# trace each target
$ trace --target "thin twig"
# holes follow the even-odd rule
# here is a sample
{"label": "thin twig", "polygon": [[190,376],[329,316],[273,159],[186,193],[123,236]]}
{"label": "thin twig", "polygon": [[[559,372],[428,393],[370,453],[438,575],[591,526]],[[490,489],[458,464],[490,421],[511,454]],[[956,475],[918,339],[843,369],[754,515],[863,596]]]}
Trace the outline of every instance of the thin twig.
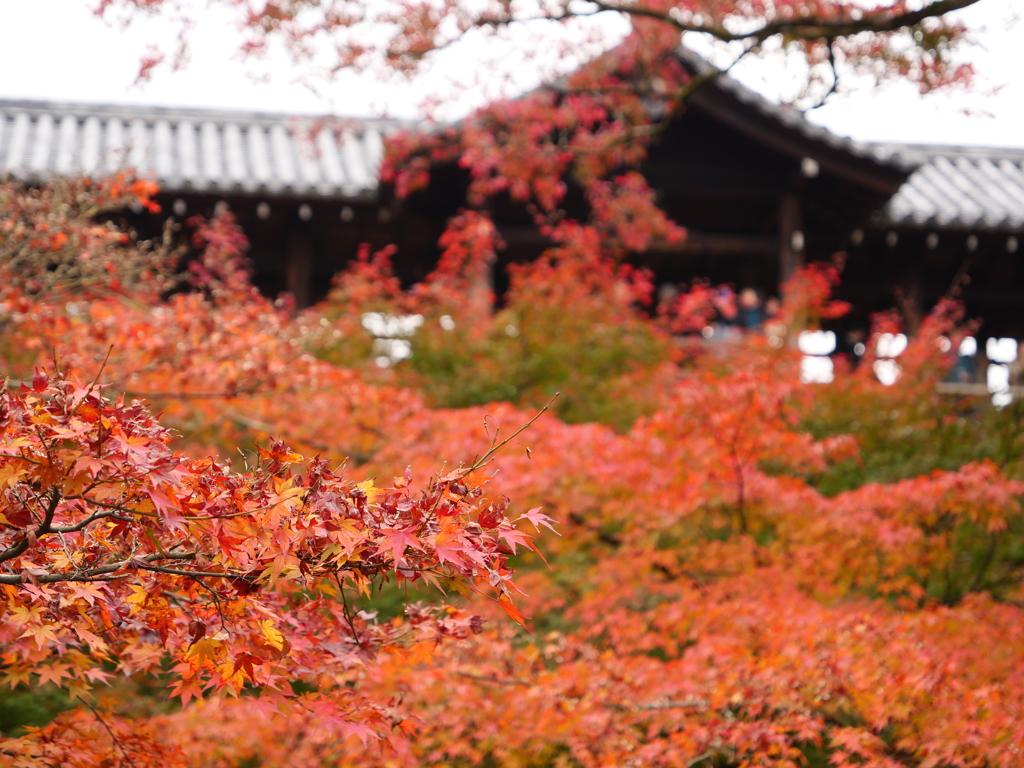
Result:
{"label": "thin twig", "polygon": [[108,362],[115,345],[111,344],[93,380],[89,386],[86,393],[71,413],[71,417],[75,416],[80,408],[92,394],[98,382],[100,377]]}
{"label": "thin twig", "polygon": [[688,701],[675,701],[657,702],[645,704],[636,704],[632,705],[608,702],[603,705],[609,708],[624,711],[644,711],[678,709],[682,709],[705,708],[709,706],[709,702],[702,700],[690,700]]}
{"label": "thin twig", "polygon": [[82,702],[93,714],[101,725],[106,729],[112,740],[114,745],[120,750],[123,755],[126,762],[134,768],[136,765],[129,754],[121,741],[116,735],[94,706],[88,702],[83,700]]}
{"label": "thin twig", "polygon": [[549,410],[551,406],[560,394],[560,392],[556,392],[552,398],[528,421],[512,434],[497,444],[492,443],[491,447],[469,467],[461,471],[464,476],[484,466],[492,461],[494,455],[532,425],[542,415]]}
{"label": "thin twig", "polygon": [[865,14],[859,19],[852,18],[824,19],[814,16],[800,16],[791,19],[779,18],[768,22],[756,29],[746,32],[731,32],[722,25],[708,25],[685,22],[669,13],[635,5],[620,5],[599,0],[590,1],[600,11],[612,11],[629,15],[655,19],[671,25],[681,32],[692,32],[708,34],[724,42],[751,41],[762,42],[778,34],[806,41],[840,37],[848,37],[863,32],[891,32],[918,24],[925,20],[975,5],[979,0],[935,0],[919,10],[890,15],[885,11],[873,14]]}
{"label": "thin twig", "polygon": [[459,676],[478,681],[502,685],[513,686],[519,686],[530,687],[532,684],[527,681],[516,679],[501,679],[496,677],[474,674],[460,671],[455,673]]}

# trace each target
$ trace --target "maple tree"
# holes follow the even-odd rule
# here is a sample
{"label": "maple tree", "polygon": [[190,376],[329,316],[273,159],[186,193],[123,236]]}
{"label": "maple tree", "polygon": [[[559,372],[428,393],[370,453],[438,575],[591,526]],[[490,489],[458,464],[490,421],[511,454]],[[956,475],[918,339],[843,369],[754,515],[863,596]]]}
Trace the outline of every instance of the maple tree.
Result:
{"label": "maple tree", "polygon": [[[593,229],[584,234],[577,225],[566,225],[565,243],[548,251],[536,261],[510,267],[510,286],[497,313],[492,310],[494,299],[485,280],[469,279],[484,274],[501,244],[491,221],[476,212],[464,212],[452,222],[442,241],[443,253],[435,270],[409,291],[402,290],[390,267],[390,248],[372,255],[365,246],[351,265],[336,276],[334,288],[322,304],[304,314],[303,322],[312,330],[308,344],[320,358],[351,367],[370,359],[372,340],[359,321],[368,311],[387,318],[417,318],[416,330],[402,333],[412,356],[390,373],[398,381],[423,391],[432,404],[455,407],[507,400],[541,407],[557,390],[553,411],[567,421],[607,420],[624,429],[655,404],[672,379],[670,325],[691,312],[670,308],[671,321],[653,325],[646,311],[653,289],[650,272],[619,263],[600,250]],[[591,339],[585,347],[577,343],[582,336]],[[566,305],[575,308],[571,316],[563,312]]]}
{"label": "maple tree", "polygon": [[[16,765],[380,766],[418,764],[657,765],[1013,766],[1021,745],[1021,576],[1024,527],[1020,462],[975,440],[951,456],[937,453],[949,429],[957,437],[963,404],[935,394],[956,340],[971,329],[955,302],[937,306],[899,359],[900,380],[886,388],[871,374],[879,335],[897,330],[892,314],[877,317],[866,362],[853,371],[838,362],[832,385],[801,384],[798,351],[755,332],[726,350],[690,345],[658,385],[651,412],[627,429],[541,418],[513,437],[536,413],[509,403],[440,410],[371,364],[346,368],[311,355],[339,329],[357,329],[364,311],[470,312],[476,306],[472,274],[488,250],[454,237],[437,276],[412,291],[378,279],[386,253],[357,260],[326,304],[295,316],[246,286],[241,234],[226,214],[194,225],[200,250],[187,274],[196,288],[159,297],[114,281],[40,293],[7,281],[0,312],[12,353],[3,355],[5,373],[22,380],[2,392],[2,647],[5,682],[31,691],[62,687],[82,703],[46,723],[3,737],[4,759]],[[555,309],[596,296],[611,325],[647,322],[651,334],[700,329],[715,292],[698,285],[657,318],[635,313],[645,283],[576,240],[521,272],[524,292],[552,340],[588,332]],[[795,275],[772,332],[787,338],[845,309],[828,297],[837,276],[831,265],[813,265]],[[881,428],[888,443],[919,433],[932,450],[884,477],[823,494],[819,488],[835,467],[869,460]],[[411,586],[437,578],[453,601],[420,605],[365,589],[386,574]],[[550,571],[524,545],[549,516],[562,522],[543,544]],[[509,451],[470,473],[454,468],[510,438]],[[515,609],[502,599],[514,558],[518,567]],[[496,601],[460,602],[459,590],[499,591]],[[505,611],[532,616],[533,636],[518,631]],[[328,468],[348,456],[358,465],[343,475]],[[149,400],[163,412],[159,424],[135,398]],[[189,702],[179,710],[159,703],[169,694]]]}
{"label": "maple tree", "polygon": [[64,179],[40,190],[17,184],[0,184],[0,209],[5,213],[0,244],[0,266],[6,286],[36,297],[59,292],[72,296],[87,295],[103,288],[158,292],[171,286],[166,279],[176,256],[165,234],[164,242],[138,242],[120,228],[99,218],[106,213],[119,211],[132,204],[159,213],[159,207],[152,198],[158,190],[154,183],[125,174],[98,181],[89,179]]}
{"label": "maple tree", "polygon": [[[714,290],[700,283],[651,316],[649,275],[622,266],[621,255],[686,236],[661,210],[636,168],[650,143],[701,83],[721,73],[688,69],[677,51],[681,31],[701,31],[751,50],[779,38],[825,79],[836,62],[910,77],[929,89],[968,78],[947,56],[964,29],[938,17],[970,3],[951,0],[914,9],[898,4],[871,10],[844,4],[663,3],[537,7],[303,2],[231,3],[258,47],[278,35],[303,51],[334,34],[339,67],[383,65],[407,71],[469,30],[499,30],[535,13],[556,20],[611,7],[633,18],[626,42],[551,87],[483,109],[456,127],[392,140],[383,174],[402,196],[426,185],[434,162],[456,162],[469,171],[468,207],[449,223],[437,269],[423,284],[404,291],[388,270],[389,251],[361,253],[322,305],[301,313],[257,293],[247,281],[243,236],[227,211],[146,244],[117,223],[117,207],[152,203],[153,187],[131,177],[0,188],[0,364],[11,379],[0,394],[0,658],[4,684],[27,692],[63,689],[69,711],[2,737],[0,755],[14,766],[389,766],[402,765],[665,766],[1017,766],[1024,745],[1021,569],[1024,555],[1019,419],[1010,408],[992,417],[1009,437],[994,448],[989,424],[934,391],[960,336],[972,330],[953,301],[937,306],[899,358],[897,384],[883,387],[871,370],[879,335],[896,331],[897,315],[878,316],[859,368],[838,363],[831,386],[801,384],[795,334],[845,310],[829,297],[836,269],[814,264],[793,276],[770,336],[753,333],[714,351],[693,338],[714,313]],[[500,244],[485,203],[501,194],[526,207],[552,245],[537,262],[516,267],[504,308],[494,315],[480,278]],[[411,359],[381,371],[371,363],[366,313],[421,316]],[[161,0],[102,2],[100,11],[171,8]],[[581,189],[588,211],[574,222],[564,212],[571,187]],[[536,414],[566,384],[561,414],[582,424]],[[605,406],[626,394],[639,404],[619,422]],[[546,530],[543,566],[530,537],[556,519],[561,537]],[[375,50],[364,30],[382,22],[394,32]],[[430,585],[443,587],[449,601],[417,603]],[[913,461],[893,461],[892,445],[910,445]]]}
{"label": "maple tree", "polygon": [[[1,556],[4,597],[2,640],[5,684],[59,685],[74,699],[85,700],[114,675],[163,675],[182,704],[208,692],[261,696],[256,705],[266,712],[282,705],[316,714],[320,728],[370,739],[403,722],[393,702],[368,700],[350,688],[372,657],[393,645],[424,645],[480,631],[479,618],[459,607],[409,605],[402,617],[380,622],[354,604],[387,579],[457,591],[488,589],[513,619],[524,621],[511,600],[515,587],[506,557],[532,540],[506,516],[509,500],[483,494],[484,472],[500,442],[416,488],[407,469],[387,489],[347,479],[321,458],[306,460],[279,441],[267,441],[236,470],[216,459],[187,457],[169,446],[171,435],[139,400],[124,400],[130,386],[163,388],[164,393],[196,395],[200,401],[265,387],[302,359],[315,387],[317,372],[331,378],[329,367],[291,350],[285,316],[251,289],[245,277],[243,238],[226,212],[211,222],[193,221],[199,254],[187,271],[201,291],[158,297],[176,279],[172,270],[152,268],[135,291],[123,278],[134,254],[151,255],[129,233],[88,221],[105,210],[94,203],[124,182],[80,183],[84,214],[63,205],[68,220],[42,231],[103,232],[105,263],[87,282],[79,272],[52,270],[55,248],[24,243],[67,192],[62,184],[29,192],[17,186],[7,188],[6,231],[2,315],[14,355],[4,357],[7,374],[49,345],[57,362],[0,391]],[[130,731],[89,702],[85,719],[68,716],[53,734],[2,743],[2,753],[23,765],[102,761],[116,752],[133,766],[183,758],[177,750],[168,758],[148,730]],[[61,365],[94,369],[118,381],[119,396],[108,400],[96,380],[88,385]],[[538,524],[548,519],[535,508],[519,519]],[[341,372],[333,381],[341,389],[358,384]],[[229,341],[238,340],[256,356],[243,356]],[[299,398],[299,376],[283,383]],[[304,684],[312,690],[299,696],[292,687]]]}
{"label": "maple tree", "polygon": [[[259,450],[256,464],[239,474],[209,458],[190,461],[168,448],[169,436],[140,403],[108,402],[96,389],[60,372],[38,372],[24,392],[8,389],[2,395],[3,545],[5,608],[3,636],[5,683],[57,683],[79,698],[116,671],[127,674],[169,670],[173,694],[185,702],[207,690],[240,692],[249,687],[286,697],[290,706],[315,713],[321,726],[366,736],[388,719],[388,712],[363,701],[346,687],[355,670],[383,648],[402,642],[427,642],[479,631],[478,619],[460,610],[409,606],[404,621],[373,623],[371,614],[349,608],[346,592],[369,594],[374,580],[385,574],[413,582],[423,580],[437,586],[487,581],[511,616],[523,621],[511,603],[512,583],[503,545],[532,547],[529,535],[516,530],[504,513],[509,502],[488,502],[473,479],[486,460],[433,479],[420,493],[412,490],[409,470],[386,490],[345,480],[322,460],[306,461],[279,442]],[[26,752],[23,764],[59,758],[67,748],[44,741]],[[306,679],[316,682],[316,694],[295,697],[288,685]],[[548,519],[533,509],[523,519],[539,522]],[[124,755],[144,748],[117,742]]]}
{"label": "maple tree", "polygon": [[[651,144],[686,107],[693,93],[746,57],[777,48],[806,64],[806,94],[822,100],[836,92],[842,73],[871,73],[877,78],[907,78],[927,91],[971,82],[972,66],[955,61],[954,51],[968,29],[947,15],[972,5],[978,0],[934,0],[921,6],[892,1],[869,9],[856,2],[808,3],[798,0],[746,3],[699,0],[673,0],[494,3],[416,0],[394,4],[344,0],[268,0],[257,4],[222,0],[244,34],[241,53],[258,56],[279,41],[302,66],[328,62],[320,73],[329,77],[344,71],[415,75],[462,40],[479,44],[481,36],[499,36],[515,27],[532,31],[536,54],[555,52],[556,65],[538,74],[544,85],[519,98],[497,100],[456,123],[390,137],[381,176],[401,198],[427,186],[434,165],[453,162],[469,172],[466,204],[481,211],[495,197],[505,196],[528,211],[544,235],[587,237],[585,228],[560,228],[570,190],[578,189],[587,205],[586,223],[599,231],[604,249],[614,256],[645,250],[651,243],[679,241],[686,233],[656,205],[655,194],[637,170]],[[99,15],[130,20],[136,13],[161,13],[182,23],[178,67],[193,23],[188,8],[173,0],[103,0],[95,10]],[[631,32],[609,51],[599,26],[589,30],[598,38],[584,53],[570,31],[577,22],[602,15],[618,15],[628,20]],[[680,48],[683,33],[703,35],[726,49],[729,66],[689,62]],[[160,51],[144,59],[140,76],[146,78],[166,57]]]}

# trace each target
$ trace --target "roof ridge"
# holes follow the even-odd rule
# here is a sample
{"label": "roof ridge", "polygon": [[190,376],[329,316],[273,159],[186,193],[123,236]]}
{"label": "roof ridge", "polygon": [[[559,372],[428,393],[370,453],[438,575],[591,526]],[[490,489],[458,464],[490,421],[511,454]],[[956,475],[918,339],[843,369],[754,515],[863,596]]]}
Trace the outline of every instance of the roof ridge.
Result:
{"label": "roof ridge", "polygon": [[1014,147],[987,145],[962,145],[874,141],[865,143],[880,150],[888,151],[908,158],[916,156],[920,158],[919,162],[924,163],[939,157],[990,159],[1017,158],[1024,160],[1024,147]]}
{"label": "roof ridge", "polygon": [[677,53],[684,63],[705,74],[718,70],[720,73],[713,80],[744,102],[753,106],[766,115],[774,118],[784,125],[799,131],[812,140],[820,141],[836,149],[840,149],[885,163],[886,158],[876,156],[874,143],[862,141],[838,134],[826,127],[812,122],[803,111],[776,103],[753,88],[743,83],[725,71],[718,68],[697,52],[681,44],[677,49]]}
{"label": "roof ridge", "polygon": [[376,200],[379,193],[378,174],[383,139],[404,127],[399,121],[344,119],[319,123],[317,116],[86,104],[75,105],[41,101],[0,99],[0,173],[24,180],[44,179],[52,175],[110,173],[129,166],[145,177],[153,178],[168,192],[200,191],[209,194],[269,195],[344,200]]}
{"label": "roof ridge", "polygon": [[241,122],[280,123],[295,120],[335,120],[341,122],[351,121],[370,126],[384,125],[388,126],[409,127],[421,125],[427,121],[417,119],[345,115],[305,112],[282,112],[201,107],[168,106],[12,98],[0,97],[0,112],[48,113],[52,115],[97,116],[151,119],[202,119],[213,122]]}
{"label": "roof ridge", "polygon": [[[860,140],[838,134],[826,127],[810,121],[805,112],[776,103],[753,88],[741,82],[725,70],[714,79],[720,86],[742,101],[753,106],[767,116],[776,119],[783,125],[799,131],[809,139],[820,141],[836,149],[840,149],[862,157],[868,157],[882,163],[912,168],[921,165],[938,156],[1024,159],[1024,147],[1007,147],[983,145],[962,145]],[[684,63],[703,73],[708,73],[718,69],[702,55],[681,44],[677,50]]]}

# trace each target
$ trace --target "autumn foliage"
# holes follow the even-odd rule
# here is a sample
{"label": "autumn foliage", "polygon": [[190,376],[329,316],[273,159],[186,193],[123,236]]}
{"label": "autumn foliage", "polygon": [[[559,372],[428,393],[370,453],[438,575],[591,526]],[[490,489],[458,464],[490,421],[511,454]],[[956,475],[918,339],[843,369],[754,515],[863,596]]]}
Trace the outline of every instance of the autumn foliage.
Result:
{"label": "autumn foliage", "polygon": [[[801,385],[794,334],[844,311],[829,295],[838,275],[832,265],[811,266],[790,282],[771,337],[753,332],[727,348],[698,342],[714,293],[698,283],[659,315],[646,305],[650,283],[604,253],[596,229],[563,223],[565,238],[535,263],[518,267],[504,308],[492,316],[476,275],[498,246],[488,220],[470,213],[454,221],[436,274],[408,292],[388,277],[388,253],[360,255],[322,306],[294,315],[247,286],[243,233],[224,215],[189,223],[194,251],[185,264],[173,238],[158,259],[110,217],[103,252],[148,261],[136,284],[116,269],[39,281],[7,280],[0,301],[7,385],[0,393],[0,642],[3,682],[22,701],[57,701],[45,717],[5,727],[0,754],[12,766],[620,766],[1015,766],[1024,740],[1021,570],[1024,556],[1020,446],[934,387],[952,361],[936,342],[971,330],[954,302],[938,306],[902,355],[897,385],[879,384],[868,359],[854,370],[839,361],[833,385]],[[552,395],[552,380],[457,409],[430,406],[474,377],[484,393],[511,372],[548,371],[582,347],[577,370],[646,402],[643,417],[569,424],[531,406]],[[66,191],[6,189],[1,267],[13,275],[50,275],[54,249],[25,241],[49,196]],[[373,363],[364,313],[423,314],[408,359],[382,369]],[[103,213],[84,198],[59,225],[71,237],[86,237]],[[878,463],[888,446],[915,445],[914,461]],[[893,331],[897,316],[879,316],[874,333]],[[595,407],[569,372],[569,394]],[[622,355],[647,338],[647,356]],[[500,347],[527,339],[529,355]]]}
{"label": "autumn foliage", "polygon": [[[779,46],[806,63],[808,104],[833,94],[840,71],[909,78],[925,91],[969,81],[972,69],[951,56],[965,28],[941,16],[974,0],[887,4],[772,2],[505,3],[219,0],[246,35],[242,53],[261,54],[276,40],[313,66],[413,74],[461,39],[574,24],[593,13],[622,14],[632,27],[621,45],[520,98],[495,102],[456,124],[390,138],[382,176],[400,198],[427,188],[438,164],[459,166],[468,180],[466,207],[447,224],[437,267],[422,284],[404,290],[390,268],[391,250],[360,249],[322,304],[302,312],[258,293],[249,282],[245,237],[228,211],[167,226],[160,238],[142,242],[120,219],[125,208],[156,210],[154,184],[131,176],[0,185],[0,519],[0,686],[0,764],[23,768],[251,768],[444,766],[448,768],[746,768],[750,767],[1009,768],[1022,764],[1024,681],[1024,479],[1019,406],[990,414],[935,393],[960,337],[972,329],[955,301],[938,305],[896,362],[897,384],[883,387],[872,372],[879,334],[900,331],[898,313],[877,317],[860,366],[838,359],[832,385],[801,384],[796,335],[842,316],[836,265],[810,265],[787,283],[769,333],[751,332],[729,344],[706,345],[699,333],[716,314],[716,289],[697,280],[672,301],[654,306],[651,274],[628,266],[629,254],[684,238],[638,170],[650,147],[697,89],[724,70],[693,65],[679,49],[681,33],[707,34],[741,57]],[[485,209],[495,199],[522,208],[551,245],[534,262],[513,267],[506,296],[495,297],[486,278],[503,243]],[[183,26],[175,66],[186,58],[191,18],[170,0],[100,0],[95,11],[112,19],[161,12]],[[157,50],[141,62],[141,80],[167,59]]]}

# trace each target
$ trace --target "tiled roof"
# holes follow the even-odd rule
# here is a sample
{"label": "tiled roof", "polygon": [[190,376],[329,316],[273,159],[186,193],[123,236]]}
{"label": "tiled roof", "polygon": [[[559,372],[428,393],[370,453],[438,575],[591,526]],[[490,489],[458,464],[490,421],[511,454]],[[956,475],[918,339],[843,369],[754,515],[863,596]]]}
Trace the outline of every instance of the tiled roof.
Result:
{"label": "tiled roof", "polygon": [[319,124],[315,118],[274,114],[182,109],[58,104],[43,102],[0,100],[0,174],[33,181],[51,174],[110,173],[127,166],[157,180],[166,191],[200,191],[224,194],[264,194],[351,199],[375,197],[378,188],[377,175],[383,152],[382,137],[406,127],[402,122],[381,120],[346,120]]}
{"label": "tiled roof", "polygon": [[[803,135],[807,139],[822,143],[834,149],[843,151],[855,156],[870,159],[882,164],[905,169],[901,158],[888,153],[879,153],[871,143],[857,141],[834,133],[827,128],[811,122],[802,111],[776,103],[726,73],[714,78],[714,84],[740,102],[749,105],[767,117],[784,126]],[[677,54],[683,63],[694,71],[703,74],[713,72],[714,68],[708,60],[684,46],[677,48]]]}
{"label": "tiled roof", "polygon": [[[714,79],[718,88],[779,124],[797,132],[808,139],[910,174],[886,205],[874,215],[873,222],[880,226],[927,227],[960,229],[1024,230],[1024,149],[1005,149],[981,147],[956,147],[858,142],[837,135],[825,128],[811,123],[801,112],[778,105],[728,75]],[[685,48],[679,48],[679,57],[697,72],[708,72],[711,66],[705,59]]]}
{"label": "tiled roof", "polygon": [[[0,174],[32,181],[51,174],[108,173],[128,166],[156,179],[166,191],[198,191],[219,194],[273,194],[307,198],[374,199],[378,190],[377,175],[383,152],[382,137],[416,124],[392,120],[346,120],[320,125],[315,118],[275,114],[183,109],[60,104],[0,99]],[[1024,230],[1024,149],[1003,149],[858,143],[843,139],[774,104],[725,76],[716,82],[732,96],[813,140],[912,174],[874,219],[875,225],[967,229]]]}
{"label": "tiled roof", "polygon": [[959,229],[1022,230],[1024,226],[1024,149],[1003,149],[965,147],[877,145],[880,151],[887,149],[915,168],[907,181],[876,216],[877,223],[886,225]]}

